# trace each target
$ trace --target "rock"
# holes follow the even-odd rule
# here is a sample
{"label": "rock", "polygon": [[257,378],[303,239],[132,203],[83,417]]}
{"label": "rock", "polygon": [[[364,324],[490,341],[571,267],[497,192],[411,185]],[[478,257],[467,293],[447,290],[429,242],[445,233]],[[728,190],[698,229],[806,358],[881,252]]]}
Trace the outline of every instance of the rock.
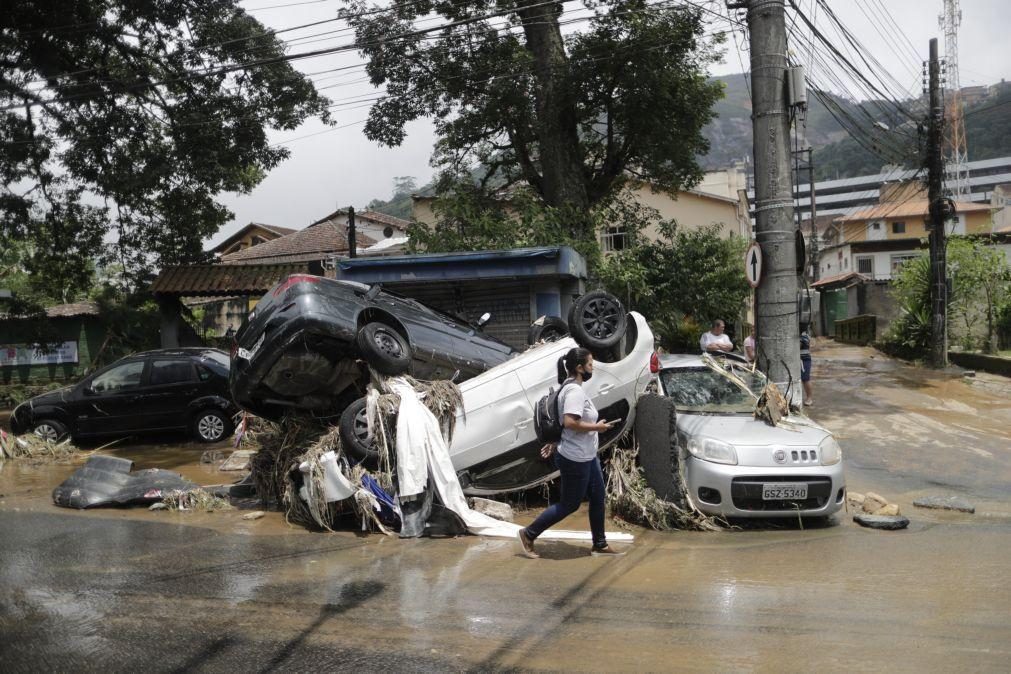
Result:
{"label": "rock", "polygon": [[168,509],[168,505],[163,502],[157,502],[150,505],[148,509],[152,511],[160,510],[164,510]]}
{"label": "rock", "polygon": [[200,459],[201,463],[214,463],[223,459],[224,459],[224,455],[222,451],[218,450],[205,450],[202,454]]}
{"label": "rock", "polygon": [[865,500],[865,495],[855,492],[847,492],[847,502],[849,506],[859,510],[862,506]]}
{"label": "rock", "polygon": [[510,505],[505,503],[477,497],[471,498],[471,505],[472,509],[496,519],[507,522],[513,522],[513,511]]}
{"label": "rock", "polygon": [[250,459],[256,452],[255,450],[237,450],[232,452],[229,456],[219,468],[222,471],[241,471],[249,469]]}
{"label": "rock", "polygon": [[874,515],[859,513],[853,516],[854,521],[862,526],[875,529],[888,530],[896,530],[906,528],[909,524],[909,519],[903,516],[892,516]]}
{"label": "rock", "polygon": [[887,500],[878,494],[869,491],[865,496],[862,506],[863,511],[869,514],[872,514],[889,504]]}
{"label": "rock", "polygon": [[963,376],[966,377],[975,377],[977,373],[973,370],[968,370],[964,372],[963,371]]}
{"label": "rock", "polygon": [[878,510],[873,513],[876,516],[892,516],[892,517],[901,515],[899,507],[897,504],[892,503],[885,506]]}
{"label": "rock", "polygon": [[929,496],[914,500],[913,504],[915,507],[935,509],[955,510],[961,512],[974,513],[975,509],[974,505],[962,498],[957,496]]}
{"label": "rock", "polygon": [[265,516],[265,511],[255,511],[246,514],[242,516],[242,519],[247,520],[256,520],[261,518]]}

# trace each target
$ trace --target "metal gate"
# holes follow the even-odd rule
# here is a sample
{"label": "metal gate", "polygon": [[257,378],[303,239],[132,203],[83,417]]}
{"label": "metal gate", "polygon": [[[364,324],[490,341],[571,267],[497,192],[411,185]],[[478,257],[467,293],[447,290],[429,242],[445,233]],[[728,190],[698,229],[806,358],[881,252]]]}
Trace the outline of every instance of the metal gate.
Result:
{"label": "metal gate", "polygon": [[837,320],[843,320],[847,318],[848,309],[846,289],[839,289],[823,292],[824,302],[823,310],[824,324],[824,334],[834,337],[836,332],[835,324]]}

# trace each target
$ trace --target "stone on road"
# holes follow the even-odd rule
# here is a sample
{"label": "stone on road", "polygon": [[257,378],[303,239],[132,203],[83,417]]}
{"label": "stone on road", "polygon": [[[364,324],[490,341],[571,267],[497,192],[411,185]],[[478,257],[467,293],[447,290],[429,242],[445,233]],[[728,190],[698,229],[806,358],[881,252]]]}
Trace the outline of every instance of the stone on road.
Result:
{"label": "stone on road", "polygon": [[913,502],[913,506],[922,508],[952,510],[968,513],[975,513],[975,506],[963,498],[956,496],[929,496],[916,499]]}
{"label": "stone on road", "polygon": [[906,528],[909,524],[909,519],[903,516],[881,515],[872,515],[859,513],[853,516],[854,521],[863,526],[869,528],[885,530],[897,530]]}

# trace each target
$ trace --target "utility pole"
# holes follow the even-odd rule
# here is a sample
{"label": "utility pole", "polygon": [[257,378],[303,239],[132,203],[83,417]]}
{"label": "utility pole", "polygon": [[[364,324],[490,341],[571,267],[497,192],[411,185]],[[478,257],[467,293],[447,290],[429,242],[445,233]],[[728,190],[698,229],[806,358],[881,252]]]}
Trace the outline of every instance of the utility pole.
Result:
{"label": "utility pole", "polygon": [[[763,273],[755,294],[755,309],[758,341],[757,356],[758,366],[785,393],[788,385],[792,385],[791,396],[799,401],[800,380],[799,329],[797,309],[798,290],[796,236],[797,226],[793,219],[793,199],[790,163],[790,117],[786,82],[788,66],[784,0],[750,0],[746,6],[750,40],[753,119],[756,214],[756,238],[763,252]],[[742,2],[729,7],[744,7]]]}
{"label": "utility pole", "polygon": [[817,222],[816,191],[814,179],[813,156],[813,149],[809,144],[807,148],[808,158],[808,173],[810,197],[810,249],[808,255],[812,265],[812,281],[817,282],[820,277],[820,270],[819,249],[820,245],[817,227]]}
{"label": "utility pole", "polygon": [[349,252],[349,258],[357,258],[356,242],[356,228],[354,207],[352,206],[348,208],[348,217],[347,236]]}
{"label": "utility pole", "polygon": [[932,331],[931,360],[934,367],[943,368],[947,366],[947,339],[946,320],[947,298],[945,224],[947,208],[943,195],[944,167],[942,155],[943,129],[944,118],[941,100],[940,67],[938,56],[938,42],[936,38],[929,41],[928,83],[929,89],[929,108],[927,150],[928,194],[930,225],[929,250],[930,254],[930,293],[932,317],[931,323]]}

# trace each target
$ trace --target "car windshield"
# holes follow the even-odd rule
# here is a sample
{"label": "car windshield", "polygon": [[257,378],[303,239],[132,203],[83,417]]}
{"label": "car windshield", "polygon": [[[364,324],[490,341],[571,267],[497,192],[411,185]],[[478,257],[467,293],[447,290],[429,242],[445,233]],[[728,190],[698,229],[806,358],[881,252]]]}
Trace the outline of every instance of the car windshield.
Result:
{"label": "car windshield", "polygon": [[207,351],[200,354],[203,358],[212,362],[222,367],[226,374],[230,367],[230,363],[229,356],[223,352],[217,351]]}
{"label": "car windshield", "polygon": [[674,400],[678,412],[721,414],[752,413],[757,398],[765,385],[765,377],[759,372],[752,372],[738,368],[733,371],[743,380],[755,395],[750,393],[726,376],[707,367],[705,368],[664,369],[660,374],[663,391]]}

